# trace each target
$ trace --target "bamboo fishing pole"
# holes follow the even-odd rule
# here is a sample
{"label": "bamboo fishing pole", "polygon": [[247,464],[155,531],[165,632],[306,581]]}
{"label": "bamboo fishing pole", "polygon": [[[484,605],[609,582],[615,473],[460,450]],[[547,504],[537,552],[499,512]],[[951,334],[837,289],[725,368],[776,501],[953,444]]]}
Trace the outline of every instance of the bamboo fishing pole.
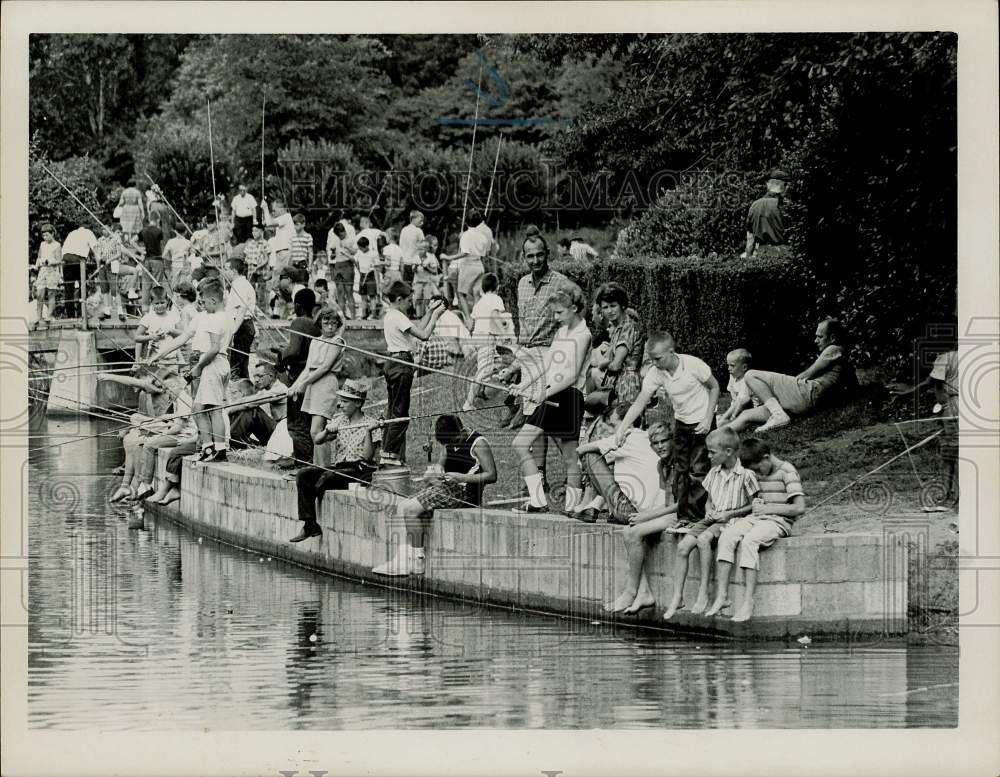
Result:
{"label": "bamboo fishing pole", "polygon": [[481,94],[483,59],[481,55],[476,97],[475,117],[473,125],[473,129],[472,144],[470,152],[470,158],[463,204],[463,208],[460,233],[465,231],[466,215],[473,164],[477,126],[478,128],[479,106]]}

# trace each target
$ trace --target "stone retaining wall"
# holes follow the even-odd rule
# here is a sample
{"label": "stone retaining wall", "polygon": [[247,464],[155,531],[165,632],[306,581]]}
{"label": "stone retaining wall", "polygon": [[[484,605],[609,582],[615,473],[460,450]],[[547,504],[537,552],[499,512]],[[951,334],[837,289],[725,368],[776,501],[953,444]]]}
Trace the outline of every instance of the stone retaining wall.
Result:
{"label": "stone retaining wall", "polygon": [[[324,535],[294,545],[286,541],[299,531],[294,480],[239,464],[201,465],[185,461],[183,499],[169,508],[149,508],[210,537],[319,570],[382,584],[450,595],[502,606],[541,610],[586,619],[607,619],[601,605],[616,594],[624,581],[625,553],[616,527],[604,524],[584,524],[558,516],[530,515],[490,509],[437,511],[429,527],[424,577],[386,578],[372,575],[370,569],[388,559],[405,533],[384,491],[330,492],[325,495],[319,519]],[[725,618],[706,618],[681,611],[668,626],[685,631],[755,638],[786,638],[800,635],[874,638],[906,634],[908,556],[904,536],[861,533],[792,536],[762,553],[754,619],[738,625]],[[666,538],[653,550],[650,581],[658,606],[644,611],[639,620],[655,626],[670,595],[674,539]],[[693,602],[697,587],[697,551],[693,552],[684,600]],[[732,593],[734,604],[743,598],[742,572],[736,571]]]}

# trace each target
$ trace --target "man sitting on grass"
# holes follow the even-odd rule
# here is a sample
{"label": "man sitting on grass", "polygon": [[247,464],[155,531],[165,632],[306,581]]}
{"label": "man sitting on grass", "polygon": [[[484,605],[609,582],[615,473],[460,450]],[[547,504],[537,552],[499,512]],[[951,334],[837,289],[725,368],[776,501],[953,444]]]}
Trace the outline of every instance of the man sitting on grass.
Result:
{"label": "man sitting on grass", "polygon": [[730,577],[735,560],[736,548],[739,544],[739,566],[744,569],[746,590],[743,601],[732,620],[738,622],[748,621],[752,615],[759,563],[759,549],[770,547],[777,539],[789,536],[794,521],[806,511],[800,476],[793,465],[774,456],[765,442],[755,438],[748,438],[740,444],[739,457],[742,465],[755,473],[761,496],[753,500],[751,514],[737,519],[726,527],[719,538],[717,562],[717,592],[715,601],[705,616],[717,615],[727,600]]}
{"label": "man sitting on grass", "polygon": [[825,319],[816,327],[815,342],[821,352],[812,365],[796,376],[792,376],[752,369],[746,372],[744,378],[749,394],[761,402],[761,406],[742,412],[734,421],[735,429],[742,429],[751,424],[763,424],[756,431],[764,432],[788,425],[791,420],[789,414],[804,415],[856,388],[857,378],[844,346],[845,332],[843,325],[835,319]]}

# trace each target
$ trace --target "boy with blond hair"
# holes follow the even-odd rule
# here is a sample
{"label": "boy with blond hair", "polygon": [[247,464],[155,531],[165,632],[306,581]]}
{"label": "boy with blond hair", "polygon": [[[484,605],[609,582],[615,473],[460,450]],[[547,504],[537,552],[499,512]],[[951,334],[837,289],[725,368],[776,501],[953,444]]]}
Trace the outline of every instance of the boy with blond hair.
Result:
{"label": "boy with blond hair", "polygon": [[739,546],[739,566],[744,569],[746,590],[743,601],[732,620],[738,622],[748,621],[752,615],[759,562],[758,549],[770,547],[777,539],[789,536],[794,521],[805,512],[804,495],[799,475],[793,465],[774,456],[766,443],[756,438],[748,438],[740,445],[739,456],[742,466],[755,473],[761,496],[753,500],[751,514],[737,519],[724,528],[719,539],[717,562],[717,595],[713,606],[706,612],[706,616],[716,615],[722,608],[728,596],[729,582],[738,544]]}
{"label": "boy with blond hair", "polygon": [[718,426],[729,426],[738,433],[742,432],[749,423],[738,417],[742,411],[750,406],[756,407],[760,404],[759,400],[752,396],[746,386],[745,375],[750,366],[752,357],[749,351],[744,348],[738,348],[731,351],[726,357],[727,367],[730,376],[726,389],[732,398],[728,408],[718,419]]}
{"label": "boy with blond hair", "polygon": [[712,431],[705,440],[711,466],[702,483],[707,495],[705,517],[687,528],[686,533],[677,546],[672,600],[663,617],[668,621],[682,605],[684,585],[688,569],[688,558],[693,548],[698,547],[700,561],[700,583],[697,597],[691,613],[703,614],[708,606],[708,591],[712,562],[711,545],[721,534],[726,524],[751,512],[751,502],[760,491],[754,472],[743,467],[738,457],[740,441],[737,433],[727,427]]}

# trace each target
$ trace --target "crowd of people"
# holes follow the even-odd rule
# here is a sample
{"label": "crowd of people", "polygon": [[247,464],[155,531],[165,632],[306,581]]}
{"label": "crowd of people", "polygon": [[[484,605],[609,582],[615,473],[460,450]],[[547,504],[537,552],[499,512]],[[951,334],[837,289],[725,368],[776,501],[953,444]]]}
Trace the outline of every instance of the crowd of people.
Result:
{"label": "crowd of people", "polygon": [[[515,509],[530,513],[557,513],[587,523],[603,520],[621,525],[630,568],[625,588],[608,610],[632,613],[655,604],[644,569],[650,545],[670,533],[678,534],[673,597],[663,615],[669,619],[682,607],[689,555],[698,549],[701,585],[691,611],[715,616],[728,605],[728,582],[733,564],[746,569],[747,593],[733,619],[750,618],[759,550],[786,536],[804,509],[804,491],[794,467],[749,430],[763,435],[848,393],[856,380],[846,352],[844,327],[833,318],[821,321],[816,330],[817,359],[797,376],[758,370],[748,349],[738,346],[727,356],[729,407],[720,409],[721,387],[706,362],[681,350],[670,332],[645,331],[623,286],[606,282],[589,301],[575,282],[549,266],[550,248],[536,227],[526,228],[520,249],[528,271],[517,283],[516,299],[502,299],[494,257],[495,240],[479,213],[469,212],[456,254],[437,254],[436,241],[423,233],[424,215],[414,210],[400,230],[379,230],[367,216],[336,221],[321,252],[315,251],[301,215],[289,213],[282,202],[255,201],[242,185],[222,221],[209,216],[203,229],[184,238],[154,189],[151,199],[127,188],[117,210],[118,226],[94,240],[94,256],[105,257],[109,240],[120,247],[110,277],[131,266],[140,309],[133,376],[101,375],[139,391],[139,411],[125,437],[126,461],[121,485],[112,500],[147,500],[165,505],[180,498],[183,458],[225,463],[230,448],[257,448],[295,478],[302,529],[291,542],[322,536],[316,505],[326,491],[369,485],[377,469],[404,466],[413,380],[422,373],[443,372],[467,383],[462,406],[435,419],[439,460],[424,473],[424,488],[396,505],[408,532],[396,555],[372,571],[386,575],[422,574],[427,520],[435,509],[481,506],[486,487],[499,479],[491,434],[467,427],[462,415],[492,402],[503,402],[525,501]],[[347,369],[350,353],[370,355],[351,341],[349,318],[379,318],[386,346],[379,358],[387,396],[380,416],[365,410],[372,383]],[[290,317],[285,345],[267,353],[254,345],[261,318]],[[50,231],[43,233],[38,291],[50,290],[59,250]],[[545,467],[550,440],[559,452],[565,483],[551,483]],[[157,488],[152,471],[155,451],[166,452],[168,476]],[[650,423],[652,407],[669,405],[669,424]],[[559,250],[589,258],[586,245],[568,240]],[[88,236],[65,242],[85,260]],[[715,597],[709,595],[713,559],[718,568]],[[463,359],[475,366],[460,377],[455,368]],[[549,501],[561,491],[558,508]]]}

